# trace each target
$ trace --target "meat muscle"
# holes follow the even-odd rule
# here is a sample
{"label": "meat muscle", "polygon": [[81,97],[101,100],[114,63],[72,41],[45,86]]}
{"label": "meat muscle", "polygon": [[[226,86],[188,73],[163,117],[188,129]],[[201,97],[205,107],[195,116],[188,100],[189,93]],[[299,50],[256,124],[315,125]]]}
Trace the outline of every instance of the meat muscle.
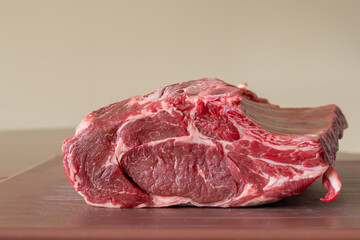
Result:
{"label": "meat muscle", "polygon": [[88,204],[105,207],[162,207],[174,205],[188,205],[218,207],[251,206],[274,202],[300,193],[319,177],[324,174],[323,183],[329,192],[321,201],[330,201],[335,199],[342,187],[334,167],[338,141],[347,125],[345,118],[338,106],[330,105],[313,108],[280,108],[246,89],[246,84],[242,84],[237,87],[216,79],[201,79],[167,86],[145,95],[133,97],[89,113],[77,127],[75,136],[65,140],[63,144],[63,160],[65,173],[77,192],[82,195]]}

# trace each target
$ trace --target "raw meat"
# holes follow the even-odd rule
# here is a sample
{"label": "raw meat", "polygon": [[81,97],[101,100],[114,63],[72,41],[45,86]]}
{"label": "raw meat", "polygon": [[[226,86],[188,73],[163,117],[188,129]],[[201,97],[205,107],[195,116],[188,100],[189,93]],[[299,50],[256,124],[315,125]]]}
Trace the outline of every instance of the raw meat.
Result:
{"label": "raw meat", "polygon": [[321,201],[330,201],[336,198],[341,188],[341,183],[333,166],[338,148],[338,141],[347,125],[346,121],[340,109],[335,104],[314,108],[280,108],[246,89],[246,84],[242,84],[237,87],[216,79],[202,79],[168,86],[142,96],[136,96],[89,113],[77,127],[75,136],[63,141],[63,161],[66,175],[78,193],[83,196],[88,204],[105,207],[163,207],[173,205],[189,205],[218,207],[251,206],[274,202],[300,193],[324,173],[323,183],[329,192]]}

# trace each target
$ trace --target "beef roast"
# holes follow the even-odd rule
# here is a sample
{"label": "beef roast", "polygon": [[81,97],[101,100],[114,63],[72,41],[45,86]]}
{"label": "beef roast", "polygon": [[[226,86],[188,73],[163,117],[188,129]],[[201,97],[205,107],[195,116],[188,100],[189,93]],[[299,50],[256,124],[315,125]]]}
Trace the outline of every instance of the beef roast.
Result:
{"label": "beef roast", "polygon": [[201,79],[167,86],[145,95],[133,97],[89,113],[76,129],[76,135],[63,142],[63,162],[66,175],[76,190],[88,204],[105,207],[161,207],[173,205],[189,205],[218,207],[251,206],[274,202],[300,193],[323,174],[323,184],[328,190],[328,194],[320,200],[330,201],[336,198],[342,185],[334,168],[336,153],[338,149],[338,141],[347,125],[346,121],[340,109],[334,105],[311,108],[280,108],[246,89],[246,84],[234,86],[217,79]]}

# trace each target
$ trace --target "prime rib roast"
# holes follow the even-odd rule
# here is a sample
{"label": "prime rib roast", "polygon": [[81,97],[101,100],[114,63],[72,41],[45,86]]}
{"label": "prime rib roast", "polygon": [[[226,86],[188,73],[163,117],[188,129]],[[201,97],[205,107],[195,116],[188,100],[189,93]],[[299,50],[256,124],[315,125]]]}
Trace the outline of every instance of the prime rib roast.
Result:
{"label": "prime rib roast", "polygon": [[344,115],[336,105],[330,105],[313,108],[280,108],[246,89],[246,84],[234,86],[217,79],[206,78],[167,86],[142,96],[136,96],[107,106],[87,114],[77,128],[75,136],[65,140],[63,144],[63,161],[65,172],[70,182],[87,203],[95,206],[121,208],[128,207],[164,207],[174,205],[186,205],[218,207],[253,206],[272,202],[301,193],[322,174],[323,184],[329,191],[321,201],[330,201],[336,198],[341,188],[341,183],[334,167],[338,143],[347,125]]}

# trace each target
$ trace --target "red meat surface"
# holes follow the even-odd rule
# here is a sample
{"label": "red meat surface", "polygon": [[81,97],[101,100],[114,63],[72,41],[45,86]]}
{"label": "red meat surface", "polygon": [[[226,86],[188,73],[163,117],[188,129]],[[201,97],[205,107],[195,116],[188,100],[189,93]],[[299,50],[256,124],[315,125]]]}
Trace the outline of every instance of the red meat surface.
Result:
{"label": "red meat surface", "polygon": [[75,136],[65,140],[63,144],[63,160],[65,173],[77,192],[82,195],[88,204],[105,207],[161,207],[175,205],[189,205],[218,207],[251,206],[274,202],[300,193],[320,176],[324,174],[323,183],[329,192],[321,201],[330,201],[335,199],[342,187],[334,167],[338,146],[338,141],[347,125],[345,118],[338,106],[330,105],[313,108],[281,108],[268,102],[247,89],[245,84],[234,86],[217,79],[202,79],[167,86],[142,96],[136,96],[89,113],[77,127]]}

